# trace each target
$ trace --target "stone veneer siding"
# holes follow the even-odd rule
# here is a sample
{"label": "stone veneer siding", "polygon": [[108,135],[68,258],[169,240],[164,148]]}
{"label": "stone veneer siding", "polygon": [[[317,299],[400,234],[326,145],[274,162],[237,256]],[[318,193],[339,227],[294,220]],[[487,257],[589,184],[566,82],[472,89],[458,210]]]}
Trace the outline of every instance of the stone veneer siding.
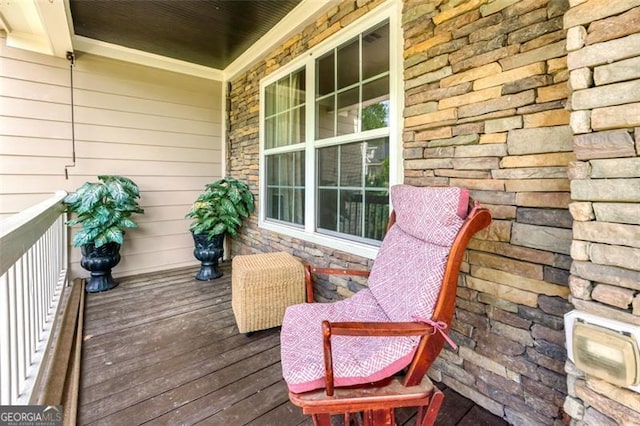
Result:
{"label": "stone veneer siding", "polygon": [[[569,282],[572,302],[576,309],[629,324],[640,325],[640,1],[572,0],[570,10],[564,15],[564,26],[567,31],[568,66],[570,73],[571,103],[571,125],[573,132],[573,149],[577,159],[569,168],[572,202],[569,207],[574,220],[571,254],[573,261]],[[585,375],[567,360],[568,394],[564,408],[577,425],[591,425],[640,424],[640,394]]]}
{"label": "stone veneer siding", "polygon": [[459,186],[470,188],[474,198],[491,209],[494,219],[490,228],[471,242],[465,273],[460,284],[452,335],[460,345],[459,351],[444,350],[429,374],[515,425],[560,424],[566,389],[563,314],[570,309],[568,279],[571,262],[572,219],[568,209],[570,194],[567,165],[574,160],[569,123],[566,53],[563,15],[570,5],[563,0],[425,1],[406,1],[404,6],[405,74],[404,170],[407,184]]}
{"label": "stone veneer siding", "polygon": [[[269,52],[257,63],[247,71],[230,81],[229,101],[228,146],[227,173],[248,183],[256,198],[256,208],[258,212],[259,168],[259,112],[260,80],[278,69],[383,3],[383,0],[350,0],[333,7],[296,35],[274,50]],[[374,261],[369,259],[321,246],[302,240],[259,228],[257,216],[253,214],[243,227],[238,238],[231,240],[231,255],[257,253],[272,251],[288,251],[305,262],[316,266],[361,269],[370,269]],[[320,301],[338,300],[350,296],[366,284],[366,280],[355,278],[330,277],[326,280],[321,280],[315,288],[315,298]]]}
{"label": "stone veneer siding", "polygon": [[[452,336],[461,345],[458,351],[445,349],[429,375],[442,382],[513,424],[524,425],[561,423],[567,388],[563,314],[572,308],[567,300],[573,220],[568,210],[571,194],[566,166],[575,160],[567,99],[569,92],[563,15],[570,6],[566,0],[404,0],[403,9],[405,107],[403,141],[404,183],[419,185],[463,186],[472,190],[472,196],[491,209],[495,220],[490,228],[472,240],[461,278]],[[230,82],[228,172],[235,177],[247,181],[256,195],[258,191],[259,80],[381,3],[377,1],[347,0],[317,19],[315,23],[268,54],[253,67]],[[369,267],[372,261],[257,228],[257,219],[253,217],[232,245],[232,254],[284,250],[318,266]],[[364,283],[336,278],[315,288],[320,300],[346,298]]]}

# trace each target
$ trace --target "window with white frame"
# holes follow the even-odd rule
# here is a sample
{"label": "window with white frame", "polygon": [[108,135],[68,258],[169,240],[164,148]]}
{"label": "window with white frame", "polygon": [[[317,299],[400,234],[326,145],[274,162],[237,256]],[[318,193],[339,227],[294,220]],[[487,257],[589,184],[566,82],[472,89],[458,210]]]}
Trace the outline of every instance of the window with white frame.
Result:
{"label": "window with white frame", "polygon": [[400,150],[391,146],[399,140],[392,130],[392,111],[397,110],[392,98],[391,33],[390,18],[386,17],[360,26],[359,31],[336,37],[332,46],[331,41],[261,82],[261,206],[261,226],[325,244],[344,249],[343,245],[378,246],[384,235],[389,214],[390,167]]}
{"label": "window with white frame", "polygon": [[303,69],[292,72],[267,87],[265,91],[264,132],[266,183],[266,197],[265,201],[267,218],[297,225],[304,225],[304,203],[305,189],[304,166],[305,118],[305,73]]}

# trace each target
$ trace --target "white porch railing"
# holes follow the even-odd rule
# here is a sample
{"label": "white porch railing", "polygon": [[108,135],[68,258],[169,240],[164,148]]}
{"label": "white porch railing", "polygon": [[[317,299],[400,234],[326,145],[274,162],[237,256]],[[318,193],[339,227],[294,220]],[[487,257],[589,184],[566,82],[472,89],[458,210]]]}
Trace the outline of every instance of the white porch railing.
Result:
{"label": "white porch railing", "polygon": [[68,255],[64,208],[61,202],[67,194],[62,190],[49,199],[22,212],[0,222],[0,405],[27,404],[40,372],[44,355],[49,343],[52,327],[67,278]]}

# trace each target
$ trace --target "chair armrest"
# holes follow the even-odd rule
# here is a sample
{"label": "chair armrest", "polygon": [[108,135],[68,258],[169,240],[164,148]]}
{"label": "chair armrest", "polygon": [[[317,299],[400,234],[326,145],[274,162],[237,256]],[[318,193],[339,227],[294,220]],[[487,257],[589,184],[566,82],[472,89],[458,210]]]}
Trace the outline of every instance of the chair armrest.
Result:
{"label": "chair armrest", "polygon": [[435,333],[435,327],[428,324],[417,322],[329,322],[331,335],[358,336],[392,336],[430,335]]}
{"label": "chair armrest", "polygon": [[314,267],[310,265],[305,265],[305,276],[307,299],[308,303],[314,303],[313,294],[313,281],[312,274],[339,275],[355,276],[368,277],[370,272],[366,270],[345,269],[335,268],[320,268]]}
{"label": "chair armrest", "polygon": [[334,384],[331,335],[354,336],[372,336],[385,337],[421,335],[432,335],[436,333],[437,329],[433,325],[417,322],[330,322],[325,320],[322,324],[323,342],[323,349],[325,368],[325,374],[326,394],[331,397],[334,392]]}

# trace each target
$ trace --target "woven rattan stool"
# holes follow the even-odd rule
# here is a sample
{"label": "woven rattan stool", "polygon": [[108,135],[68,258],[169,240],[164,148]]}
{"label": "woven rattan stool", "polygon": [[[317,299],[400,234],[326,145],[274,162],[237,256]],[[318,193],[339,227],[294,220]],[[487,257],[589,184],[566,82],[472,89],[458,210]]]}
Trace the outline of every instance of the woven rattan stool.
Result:
{"label": "woven rattan stool", "polygon": [[287,306],[305,302],[304,268],[301,262],[288,253],[282,252],[250,255],[239,255],[234,257],[232,261],[232,307],[240,333],[248,333],[259,330],[280,326]]}

